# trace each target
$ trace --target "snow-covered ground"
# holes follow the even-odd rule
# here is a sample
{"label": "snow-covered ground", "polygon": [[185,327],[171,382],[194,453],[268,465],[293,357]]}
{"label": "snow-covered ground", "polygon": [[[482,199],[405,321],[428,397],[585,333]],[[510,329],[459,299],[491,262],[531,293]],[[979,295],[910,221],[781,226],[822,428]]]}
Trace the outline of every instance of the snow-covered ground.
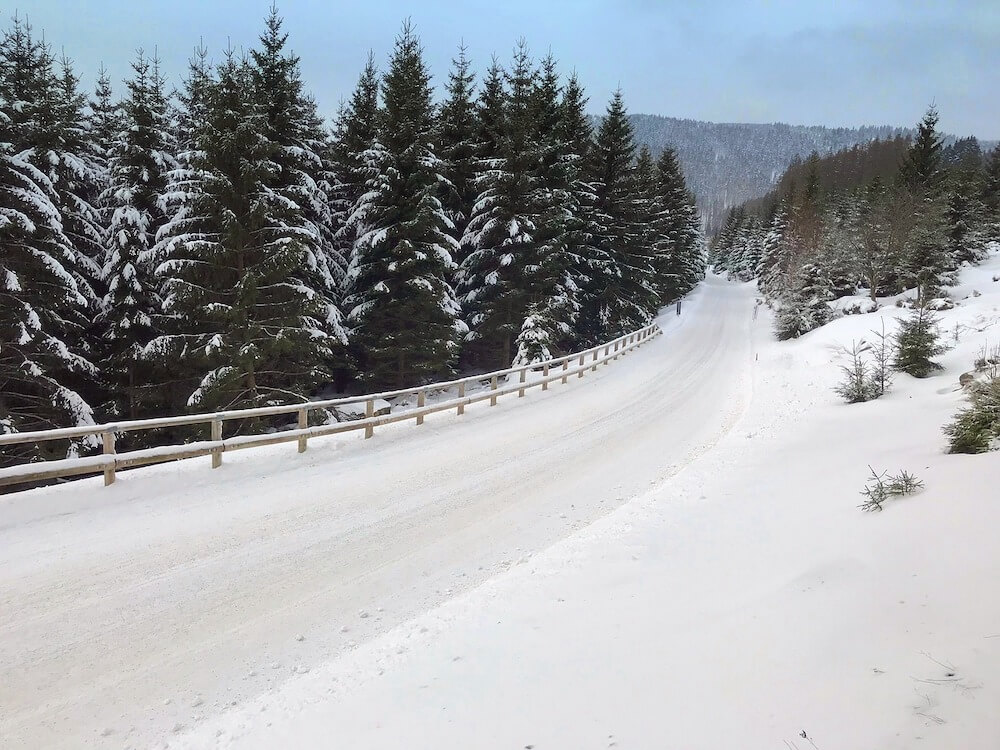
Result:
{"label": "snow-covered ground", "polygon": [[678,317],[664,318],[665,335],[606,367],[543,391],[469,407],[464,416],[433,414],[420,428],[410,423],[378,430],[368,442],[358,434],[312,441],[305,455],[285,446],[226,455],[223,468],[211,470],[207,458],[121,473],[116,484],[106,489],[98,479],[2,497],[0,508],[0,745],[15,747],[143,747],[193,728],[234,701],[241,705],[308,669],[315,670],[510,568],[653,487],[716,441],[732,424],[743,405],[749,365],[751,291],[716,281],[705,286]]}
{"label": "snow-covered ground", "polygon": [[[198,465],[169,465],[125,474],[107,491],[92,481],[0,499],[0,742],[12,747],[342,748],[800,748],[994,748],[1000,746],[1000,454],[947,456],[941,428],[965,402],[957,383],[982,345],[1000,338],[1000,259],[966,272],[942,327],[959,336],[939,375],[921,382],[900,375],[891,394],[878,401],[847,407],[831,391],[846,346],[901,309],[843,318],[795,342],[774,342],[766,309],[753,320],[753,288],[710,278],[680,318],[664,317],[667,333],[618,363],[565,387],[382,432],[375,440],[316,441],[307,454],[249,451],[215,472]],[[927,488],[872,515],[857,508],[869,466],[917,473]]]}

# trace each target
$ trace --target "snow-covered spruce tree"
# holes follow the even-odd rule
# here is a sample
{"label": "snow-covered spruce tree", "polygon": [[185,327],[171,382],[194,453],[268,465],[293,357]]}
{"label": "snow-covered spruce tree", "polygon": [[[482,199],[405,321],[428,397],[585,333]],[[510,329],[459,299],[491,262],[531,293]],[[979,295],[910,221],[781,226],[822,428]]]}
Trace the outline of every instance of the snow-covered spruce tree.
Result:
{"label": "snow-covered spruce tree", "polygon": [[953,422],[944,428],[944,432],[949,438],[949,452],[975,454],[990,451],[1000,450],[1000,378],[995,377],[982,384],[976,384],[970,394],[971,405],[957,414]]}
{"label": "snow-covered spruce tree", "polygon": [[155,245],[157,232],[167,220],[162,203],[167,184],[167,173],[176,166],[173,143],[167,117],[167,103],[156,59],[149,60],[141,51],[132,65],[134,75],[127,83],[128,94],[122,104],[122,128],[111,148],[108,187],[101,201],[110,213],[103,267],[103,278],[107,290],[98,320],[104,339],[101,347],[106,381],[110,395],[108,409],[112,417],[138,418],[161,413],[170,407],[168,395],[153,376],[157,364],[146,356],[144,347],[161,332],[160,284],[154,277],[150,252]]}
{"label": "snow-covered spruce tree", "polygon": [[586,326],[582,324],[584,294],[587,286],[609,260],[605,251],[594,246],[596,194],[590,172],[593,131],[590,117],[586,114],[587,98],[575,72],[569,76],[563,89],[557,137],[561,145],[561,159],[569,210],[564,217],[563,232],[565,247],[570,263],[566,285],[573,308],[561,308],[572,313],[572,329],[562,348],[567,348],[589,342]]}
{"label": "snow-covered spruce tree", "polygon": [[[33,38],[30,25],[15,18],[10,29],[4,32],[0,47],[0,60],[4,66],[6,96],[12,104],[10,113],[12,146],[20,156],[44,174],[56,192],[56,205],[64,233],[70,241],[71,256],[63,259],[64,266],[75,278],[78,290],[87,300],[87,309],[72,322],[83,333],[95,311],[97,299],[93,288],[99,272],[98,259],[101,235],[100,218],[94,206],[102,177],[87,130],[84,109],[85,98],[77,91],[77,80],[67,59],[58,66],[48,45]],[[87,336],[83,334],[75,339],[83,352],[89,352]]]}
{"label": "snow-covered spruce tree", "polygon": [[878,393],[873,388],[873,381],[871,368],[867,361],[866,356],[869,347],[864,341],[860,342],[854,341],[850,350],[845,349],[846,354],[850,355],[850,364],[840,366],[843,377],[842,381],[835,386],[834,391],[849,404],[865,402],[878,397]]}
{"label": "snow-covered spruce tree", "polygon": [[923,304],[918,304],[909,317],[900,321],[895,340],[895,357],[893,363],[895,369],[918,378],[925,378],[942,367],[931,359],[944,352],[944,348],[940,343],[936,316]]}
{"label": "snow-covered spruce tree", "polygon": [[900,183],[915,217],[915,223],[908,235],[907,252],[904,262],[905,277],[908,285],[917,287],[920,302],[924,303],[940,295],[944,286],[952,282],[956,265],[948,250],[946,231],[946,203],[945,188],[946,174],[941,162],[942,137],[937,130],[938,114],[932,106],[918,125],[918,133],[900,168]]}
{"label": "snow-covered spruce tree", "polygon": [[635,238],[638,245],[646,249],[650,258],[650,284],[655,293],[657,308],[660,304],[661,296],[661,280],[658,273],[660,262],[659,254],[662,250],[657,241],[665,232],[661,222],[664,213],[660,210],[656,188],[656,169],[651,150],[644,143],[638,150],[632,172],[632,176],[636,217],[636,225]]}
{"label": "snow-covered spruce tree", "polygon": [[[174,376],[189,383],[186,407],[198,411],[262,406],[306,400],[329,376],[343,340],[325,288],[313,288],[320,242],[315,226],[300,203],[302,191],[281,167],[286,147],[272,139],[265,94],[258,89],[262,81],[255,64],[229,53],[216,71],[216,79],[206,87],[206,118],[196,134],[197,151],[187,167],[171,172],[169,203],[181,207],[161,231],[156,253],[165,290],[164,310],[174,318],[174,333],[156,338],[144,349],[148,354],[179,363]],[[256,429],[255,423],[240,429]]]}
{"label": "snow-covered spruce tree", "polygon": [[906,192],[896,186],[885,186],[877,176],[867,187],[859,202],[858,223],[857,272],[862,283],[868,287],[870,299],[874,304],[878,295],[898,291],[906,240],[912,218],[906,215],[901,194]]}
{"label": "snow-covered spruce tree", "polygon": [[758,269],[758,285],[760,290],[768,300],[780,299],[787,289],[787,275],[791,260],[791,248],[786,239],[788,228],[787,220],[788,210],[786,202],[782,201],[775,209],[764,235],[760,263]]}
{"label": "snow-covered spruce tree", "polygon": [[886,331],[884,318],[882,319],[880,329],[871,331],[873,338],[873,342],[870,346],[873,361],[871,369],[870,384],[870,390],[875,398],[881,397],[889,390],[893,381],[893,362],[896,352],[896,341],[894,336]]}
{"label": "snow-covered spruce tree", "polygon": [[[533,278],[539,267],[538,235],[542,208],[539,200],[542,188],[539,164],[539,146],[534,101],[537,74],[523,41],[517,47],[510,68],[506,73],[504,114],[498,130],[498,148],[495,158],[488,159],[477,181],[479,194],[462,243],[468,251],[460,269],[458,290],[470,330],[467,337],[470,360],[482,366],[507,367],[514,357],[517,336],[521,333],[531,299]],[[487,98],[494,94],[489,77],[483,92]]]}
{"label": "snow-covered spruce tree", "polygon": [[454,266],[451,254],[457,245],[449,234],[451,224],[438,197],[442,165],[430,146],[434,127],[430,81],[418,39],[408,23],[397,38],[389,68],[383,82],[384,110],[381,124],[380,147],[365,154],[369,169],[365,195],[355,212],[363,215],[367,230],[358,239],[348,282],[348,323],[361,357],[360,370],[370,387],[409,385],[451,373],[465,329],[455,294],[448,281]]}
{"label": "snow-covered spruce tree", "polygon": [[570,344],[580,307],[578,296],[579,238],[576,230],[583,208],[580,195],[574,188],[578,171],[575,141],[564,128],[563,119],[567,113],[561,98],[562,90],[554,59],[549,55],[542,62],[532,97],[533,118],[536,128],[538,183],[533,200],[538,212],[538,225],[536,233],[537,268],[526,275],[529,291],[528,307],[516,343],[515,363],[532,363],[550,359]]}
{"label": "snow-covered spruce tree", "polygon": [[763,253],[765,230],[759,216],[751,215],[745,219],[740,228],[735,241],[730,264],[730,273],[741,281],[749,281],[757,277]]}
{"label": "snow-covered spruce tree", "polygon": [[212,82],[212,71],[207,48],[202,44],[198,44],[188,62],[188,72],[182,83],[181,89],[175,93],[176,106],[173,115],[174,138],[178,163],[185,166],[195,155],[199,128],[207,115],[207,102],[208,90]]}
{"label": "snow-covered spruce tree", "polygon": [[822,236],[825,194],[820,184],[819,165],[819,154],[814,150],[809,156],[806,163],[807,169],[806,178],[802,193],[798,196],[798,200],[792,201],[792,211],[790,217],[790,230],[796,244],[804,259],[813,259],[818,251]]}
{"label": "snow-covered spruce tree", "polygon": [[[88,309],[88,300],[79,289],[76,252],[63,230],[58,193],[48,176],[31,163],[21,141],[34,125],[35,109],[44,94],[34,64],[43,48],[30,37],[30,30],[16,22],[13,29],[4,33],[0,47],[0,270],[0,433],[20,432],[94,423],[92,409],[71,383],[96,376],[96,369],[77,346],[82,334],[81,319]],[[0,451],[0,466],[66,454],[66,444],[11,446]],[[71,454],[79,448],[78,444],[68,447]]]}
{"label": "snow-covered spruce tree", "polygon": [[996,248],[1000,248],[1000,146],[996,146],[987,156],[985,163],[980,199],[983,209],[982,223],[983,239],[987,246],[991,244]]}
{"label": "snow-covered spruce tree", "polygon": [[986,208],[982,200],[982,187],[987,176],[983,168],[983,156],[976,138],[960,139],[949,148],[943,160],[947,164],[949,176],[947,187],[945,218],[948,254],[956,265],[963,263],[977,263],[986,256],[986,245],[989,229],[986,217]]}
{"label": "snow-covered spruce tree", "polygon": [[[110,215],[105,202],[110,176],[110,160],[114,143],[122,129],[121,106],[114,100],[110,76],[101,65],[95,87],[94,95],[89,102],[87,124],[90,142],[99,166],[100,178],[100,191],[96,200],[96,207],[101,220],[102,235],[110,224]],[[103,286],[103,271],[99,280],[101,299],[107,291]],[[103,268],[103,248],[107,245],[106,236],[102,236],[102,251],[100,264]]]}
{"label": "snow-covered spruce tree", "polygon": [[834,299],[856,294],[859,283],[857,256],[860,245],[860,237],[858,216],[859,210],[859,201],[854,194],[837,194],[832,196],[824,215],[822,232],[816,261],[823,269],[826,276],[830,281],[831,293]]}
{"label": "snow-covered spruce tree", "polygon": [[704,277],[706,262],[700,216],[694,199],[688,190],[676,151],[671,148],[665,148],[657,161],[657,199],[662,216],[659,226],[661,234],[656,240],[655,259],[661,303],[668,303],[691,290]]}
{"label": "snow-covered spruce tree", "polygon": [[[57,95],[56,120],[48,131],[48,144],[43,141],[36,147],[38,160],[48,164],[49,174],[57,190],[64,230],[77,252],[84,282],[92,289],[98,284],[103,251],[103,224],[99,208],[99,200],[107,173],[100,152],[91,135],[86,110],[86,96],[79,90],[77,78],[68,59],[61,60],[61,70],[55,90]],[[97,312],[97,294],[92,297],[92,311]]]}
{"label": "snow-covered spruce tree", "polygon": [[734,251],[737,245],[741,227],[746,219],[746,211],[742,205],[732,207],[728,213],[725,221],[713,241],[709,259],[714,268],[718,273],[731,271],[734,258]]}
{"label": "snow-covered spruce tree", "polygon": [[[78,287],[88,299],[88,313],[83,319],[79,347],[95,364],[100,356],[100,328],[96,320],[103,308],[104,287],[102,270],[105,239],[105,217],[100,208],[100,198],[107,183],[107,165],[91,133],[86,110],[86,96],[78,89],[78,80],[68,59],[62,58],[55,88],[54,120],[41,128],[43,136],[37,139],[33,151],[35,164],[46,173],[56,190],[63,230],[75,250],[78,273]],[[99,404],[107,393],[102,379],[86,378],[72,380],[73,386],[92,404]]]}
{"label": "snow-covered spruce tree", "polygon": [[786,340],[798,337],[825,324],[831,317],[831,311],[827,302],[830,298],[829,282],[820,268],[814,264],[808,262],[796,272],[790,281],[790,287],[781,299],[780,306],[776,319],[776,335],[779,340]]}
{"label": "snow-covered spruce tree", "polygon": [[348,271],[343,283],[345,290],[357,261],[355,246],[358,238],[368,231],[362,199],[367,191],[366,182],[369,176],[369,162],[382,148],[378,141],[381,116],[379,105],[379,75],[373,54],[369,53],[368,59],[349,102],[341,107],[335,122],[330,154],[333,176],[330,193],[330,203],[335,230],[335,242],[340,254],[348,260]]}
{"label": "snow-covered spruce tree", "polygon": [[594,244],[608,259],[595,270],[584,291],[585,322],[598,333],[588,338],[606,339],[643,326],[650,320],[657,307],[657,295],[653,285],[653,262],[650,249],[642,246],[642,232],[638,220],[640,213],[633,175],[635,152],[635,142],[621,92],[616,90],[598,132],[591,154],[591,173],[595,189],[595,213]]}
{"label": "snow-covered spruce tree", "polygon": [[264,115],[265,136],[276,148],[274,163],[278,171],[271,180],[270,188],[294,203],[289,208],[292,224],[289,229],[298,235],[304,252],[303,265],[296,274],[325,302],[325,311],[316,320],[328,339],[347,344],[338,303],[348,263],[335,240],[334,211],[330,203],[334,168],[329,158],[331,145],[313,99],[304,93],[298,57],[286,50],[287,34],[282,33],[282,20],[273,6],[267,18],[259,48],[251,51],[254,95]]}
{"label": "snow-covered spruce tree", "polygon": [[[442,184],[442,206],[454,226],[450,233],[457,243],[462,241],[478,193],[475,184],[477,167],[476,148],[476,110],[474,98],[474,76],[465,46],[459,48],[458,57],[453,60],[447,86],[447,97],[438,114],[436,138],[438,155],[443,165],[443,173],[447,181]],[[453,259],[459,264],[462,259],[460,254]]]}
{"label": "snow-covered spruce tree", "polygon": [[984,207],[978,199],[975,181],[958,178],[949,193],[945,212],[947,252],[954,264],[980,262],[985,256],[985,236],[980,225],[985,213]]}

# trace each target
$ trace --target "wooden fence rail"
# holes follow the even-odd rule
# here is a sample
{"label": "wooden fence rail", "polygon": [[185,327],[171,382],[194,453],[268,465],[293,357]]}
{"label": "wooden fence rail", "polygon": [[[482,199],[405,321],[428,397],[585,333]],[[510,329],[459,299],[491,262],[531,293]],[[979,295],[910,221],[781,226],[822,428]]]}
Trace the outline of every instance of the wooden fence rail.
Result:
{"label": "wooden fence rail", "polygon": [[[400,390],[288,405],[128,421],[77,427],[0,435],[0,446],[70,439],[92,436],[100,438],[103,454],[94,456],[29,463],[0,469],[0,486],[4,486],[85,474],[103,473],[105,485],[113,484],[116,470],[201,456],[211,456],[212,468],[219,468],[224,452],[297,441],[299,453],[307,451],[308,439],[363,429],[367,439],[373,436],[375,427],[413,419],[420,425],[428,414],[455,409],[460,416],[468,405],[489,399],[491,406],[496,406],[498,398],[515,393],[524,398],[527,389],[539,386],[544,390],[556,380],[566,383],[572,374],[582,378],[587,370],[595,371],[599,365],[605,365],[663,332],[655,324],[584,351],[538,363]],[[168,427],[210,424],[210,440],[117,453],[115,445],[118,434]],[[226,421],[288,414],[297,416],[297,428],[266,434],[238,436],[223,439],[223,426]],[[364,418],[309,427],[308,420],[310,411],[333,409],[358,404],[366,405]],[[375,401],[415,395],[417,408],[375,416]],[[447,390],[457,388],[457,397],[427,405],[427,393]],[[489,383],[489,388],[466,395],[467,384]],[[541,378],[529,380],[526,373],[540,370]],[[518,375],[512,384],[504,383],[512,375]]]}

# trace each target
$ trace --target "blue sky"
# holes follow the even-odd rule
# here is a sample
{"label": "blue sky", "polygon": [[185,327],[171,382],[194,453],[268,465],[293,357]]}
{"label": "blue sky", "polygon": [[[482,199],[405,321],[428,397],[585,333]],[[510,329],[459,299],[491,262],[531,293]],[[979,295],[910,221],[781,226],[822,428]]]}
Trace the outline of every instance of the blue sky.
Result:
{"label": "blue sky", "polygon": [[[449,61],[463,39],[479,70],[496,54],[506,61],[517,38],[524,37],[536,55],[552,50],[564,70],[576,69],[591,98],[591,111],[600,112],[613,89],[621,85],[631,111],[710,120],[839,125],[880,124],[913,125],[932,100],[938,106],[945,131],[1000,139],[1000,1],[848,0],[825,2],[774,0],[727,2],[720,0],[580,0],[404,1],[284,0],[278,4],[293,48],[301,57],[304,76],[324,115],[333,115],[340,100],[349,95],[370,48],[383,63],[404,17],[414,22],[438,84],[446,77]],[[58,50],[64,50],[90,85],[101,61],[110,71],[118,88],[136,48],[156,49],[170,78],[180,79],[192,48],[202,39],[216,58],[230,41],[236,48],[253,45],[271,0],[15,0],[5,15],[17,10]]]}

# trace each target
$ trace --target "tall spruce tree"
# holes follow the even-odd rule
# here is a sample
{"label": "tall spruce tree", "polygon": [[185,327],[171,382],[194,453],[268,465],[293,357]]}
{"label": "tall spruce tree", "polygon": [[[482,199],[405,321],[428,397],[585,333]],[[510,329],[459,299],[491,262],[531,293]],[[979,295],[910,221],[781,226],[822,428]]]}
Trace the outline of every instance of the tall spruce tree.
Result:
{"label": "tall spruce tree", "polygon": [[537,264],[525,277],[528,284],[528,306],[516,342],[515,363],[533,363],[550,359],[571,341],[580,306],[578,295],[579,290],[575,270],[578,265],[575,226],[583,210],[574,187],[576,171],[575,143],[564,128],[563,119],[567,114],[555,58],[548,54],[542,61],[532,95],[533,120],[535,124],[536,167],[538,179],[532,200],[538,215],[535,245]]}
{"label": "tall spruce tree", "polygon": [[[473,207],[478,193],[475,186],[477,163],[476,154],[476,113],[474,97],[474,77],[466,48],[463,44],[459,49],[458,56],[453,60],[447,86],[447,97],[439,113],[436,140],[438,147],[438,155],[443,165],[443,173],[447,180],[443,185],[442,202],[445,211],[453,226],[451,236],[460,244],[471,216]],[[462,260],[460,252],[454,259],[458,264]]]}
{"label": "tall spruce tree", "polygon": [[752,215],[747,217],[741,226],[734,245],[732,260],[730,266],[730,271],[739,281],[749,281],[757,277],[759,273],[764,250],[765,229],[759,216]]}
{"label": "tall spruce tree", "polygon": [[109,407],[110,415],[136,418],[162,412],[170,407],[161,388],[153,379],[154,365],[144,354],[144,347],[160,332],[162,327],[160,285],[154,276],[151,251],[155,245],[157,233],[167,221],[162,202],[167,189],[167,173],[177,167],[162,81],[155,58],[151,61],[140,51],[132,65],[133,76],[126,84],[129,93],[122,105],[123,127],[111,149],[108,186],[102,201],[111,215],[104,256],[103,278],[106,288],[103,310],[98,319],[104,339],[105,378],[112,392]]}
{"label": "tall spruce tree", "polygon": [[980,199],[983,209],[983,239],[985,243],[1000,245],[1000,146],[996,146],[986,157]]}
{"label": "tall spruce tree", "polygon": [[656,308],[657,293],[653,286],[653,261],[650,249],[642,245],[643,239],[640,204],[633,175],[636,145],[621,92],[616,91],[602,120],[591,156],[591,168],[595,189],[595,216],[594,243],[607,259],[589,281],[585,296],[588,322],[595,328],[590,338],[605,339],[646,325]]}
{"label": "tall spruce tree", "polygon": [[179,163],[186,164],[192,159],[197,148],[197,139],[198,131],[206,116],[208,89],[212,82],[212,71],[208,56],[208,51],[204,44],[198,44],[188,62],[188,71],[181,88],[176,94],[177,108],[174,125],[177,155]]}
{"label": "tall spruce tree", "polygon": [[859,227],[860,200],[854,193],[839,193],[832,196],[824,216],[824,223],[819,250],[816,261],[830,282],[830,291],[834,299],[856,294],[858,290],[860,278],[858,271],[857,256],[861,241]]}
{"label": "tall spruce tree", "polygon": [[780,298],[786,289],[787,275],[791,259],[790,247],[786,241],[788,208],[785,201],[781,201],[777,206],[771,218],[764,236],[760,263],[758,267],[758,287],[767,299],[772,300]]}
{"label": "tall spruce tree", "polygon": [[34,38],[30,25],[15,17],[10,29],[4,32],[0,45],[0,59],[5,67],[4,76],[7,96],[14,104],[10,113],[12,145],[16,152],[44,175],[56,191],[56,205],[65,234],[70,240],[70,255],[64,259],[66,269],[75,277],[78,289],[88,301],[88,309],[74,321],[74,327],[84,326],[96,310],[97,299],[93,288],[99,272],[98,258],[101,237],[100,218],[94,206],[102,177],[87,130],[84,108],[85,99],[77,89],[78,81],[67,59],[59,66],[47,44]]}
{"label": "tall spruce tree", "polygon": [[[730,209],[722,226],[713,241],[711,251],[711,260],[717,272],[728,271],[732,270],[733,255],[737,245],[741,228],[746,219],[746,211],[744,206],[735,206]],[[791,201],[789,201],[789,213],[791,213]]]}
{"label": "tall spruce tree", "polygon": [[264,80],[280,85],[282,78],[267,79],[256,65],[229,52],[206,90],[206,118],[197,131],[197,148],[190,167],[171,174],[171,201],[181,207],[162,232],[157,248],[158,274],[165,282],[164,308],[175,319],[176,333],[157,338],[145,349],[161,358],[187,362],[181,376],[193,374],[185,405],[196,410],[240,408],[303,401],[329,380],[344,339],[325,287],[315,288],[320,239],[303,203],[303,189],[289,173],[287,145],[274,139],[278,130],[269,118],[268,93],[260,90]]}
{"label": "tall spruce tree", "polygon": [[902,212],[905,190],[897,185],[886,185],[877,176],[866,187],[860,201],[858,217],[859,223],[859,240],[857,260],[858,272],[863,284],[868,287],[871,301],[875,303],[878,295],[893,292],[899,289],[907,238],[912,225],[911,217]]}
{"label": "tall spruce tree", "polygon": [[452,255],[457,245],[449,233],[451,225],[438,196],[443,166],[431,147],[434,124],[430,80],[418,39],[408,23],[397,38],[388,71],[383,82],[384,110],[380,125],[380,142],[365,153],[367,173],[366,192],[354,213],[363,217],[365,231],[358,239],[348,281],[348,323],[360,354],[363,377],[369,386],[405,386],[450,373],[459,350],[459,339],[466,329],[460,318],[460,308],[448,280],[454,269]]}
{"label": "tall spruce tree", "polygon": [[659,230],[665,234],[658,237],[657,274],[661,285],[659,290],[662,303],[666,303],[689,291],[704,278],[706,262],[700,216],[694,196],[689,191],[675,149],[665,148],[657,161],[657,195],[660,209],[663,213]]}
{"label": "tall spruce tree", "polygon": [[566,289],[572,293],[572,306],[573,328],[564,348],[587,341],[588,332],[582,322],[585,291],[609,260],[605,251],[595,245],[595,207],[597,198],[590,170],[593,141],[593,131],[590,117],[586,115],[587,98],[575,72],[569,76],[564,88],[560,106],[559,131],[558,137],[563,147],[562,158],[569,210],[564,228],[564,240],[569,261]]}
{"label": "tall spruce tree", "polygon": [[900,167],[900,184],[905,193],[906,202],[900,209],[914,214],[915,221],[908,237],[904,271],[907,282],[918,288],[918,296],[922,303],[941,294],[941,288],[950,282],[952,273],[956,267],[955,260],[948,251],[946,231],[946,207],[945,184],[947,176],[942,164],[942,137],[937,130],[938,114],[935,108],[930,107],[918,126],[918,133]]}
{"label": "tall spruce tree", "polygon": [[661,303],[666,303],[679,296],[686,288],[685,270],[682,266],[688,242],[685,232],[686,227],[683,212],[686,195],[682,176],[675,150],[666,147],[661,153],[656,163],[654,190],[654,208],[653,225],[656,230],[652,245],[654,260],[656,289]]}
{"label": "tall spruce tree", "polygon": [[[83,280],[92,291],[98,284],[103,251],[103,223],[99,208],[99,198],[107,176],[101,153],[91,135],[86,110],[86,96],[79,90],[79,81],[68,58],[63,58],[60,65],[61,69],[55,88],[57,96],[56,118],[48,132],[47,144],[39,144],[46,153],[38,153],[48,166],[50,178],[57,188],[64,231],[76,250]],[[94,292],[91,297],[93,314],[98,311],[98,298]]]}
{"label": "tall spruce tree", "polygon": [[655,292],[657,306],[663,297],[668,278],[660,278],[660,270],[663,265],[661,254],[664,250],[665,227],[663,223],[664,216],[658,195],[656,166],[651,151],[644,143],[638,150],[632,176],[637,217],[636,240],[638,245],[648,250],[651,261],[650,283]]}
{"label": "tall spruce tree", "polygon": [[[470,329],[467,339],[478,365],[508,367],[516,352],[516,340],[522,330],[532,298],[534,277],[539,269],[538,235],[541,221],[540,189],[541,181],[535,101],[537,74],[525,45],[520,42],[506,75],[504,113],[499,125],[495,158],[489,159],[477,184],[480,191],[462,244],[469,249],[460,269],[458,289]],[[488,77],[484,97],[493,96],[492,82]]]}
{"label": "tall spruce tree", "polygon": [[287,50],[287,34],[282,32],[282,19],[272,5],[258,48],[251,51],[253,88],[259,106],[264,115],[264,136],[275,146],[274,164],[277,169],[269,186],[292,202],[286,220],[294,223],[288,228],[297,236],[305,255],[299,275],[317,295],[325,301],[325,310],[318,320],[326,335],[345,341],[339,305],[339,298],[348,262],[335,241],[333,224],[334,210],[330,204],[332,165],[329,160],[330,144],[313,99],[304,93],[298,57]]}
{"label": "tall spruce tree", "polygon": [[379,106],[379,75],[374,56],[370,51],[366,64],[349,102],[341,107],[335,122],[330,153],[333,173],[330,194],[330,203],[335,234],[334,240],[342,256],[349,260],[342,290],[346,292],[358,260],[356,249],[357,240],[367,232],[368,227],[364,213],[365,205],[362,200],[366,193],[370,162],[374,155],[381,152],[382,147],[379,141],[381,114]]}
{"label": "tall spruce tree", "polygon": [[[50,175],[36,165],[43,134],[38,131],[47,124],[59,124],[60,116],[48,48],[32,37],[30,27],[16,19],[0,38],[0,433],[29,431],[94,423],[93,410],[75,385],[98,374],[80,345],[84,329],[82,322],[91,304],[83,292],[78,252],[63,229],[62,198]],[[66,446],[28,445],[0,449],[0,466],[51,456]],[[71,454],[81,446],[78,442],[68,447]],[[60,162],[70,154],[58,151]]]}
{"label": "tall spruce tree", "polygon": [[[101,219],[100,226],[105,232],[110,223],[110,217],[105,201],[106,191],[109,183],[110,169],[109,165],[114,143],[122,128],[122,120],[120,104],[114,100],[110,76],[102,65],[99,72],[93,96],[89,103],[88,126],[90,141],[100,168],[100,191],[96,199],[97,207]],[[102,242],[102,247],[106,246],[106,236]]]}

